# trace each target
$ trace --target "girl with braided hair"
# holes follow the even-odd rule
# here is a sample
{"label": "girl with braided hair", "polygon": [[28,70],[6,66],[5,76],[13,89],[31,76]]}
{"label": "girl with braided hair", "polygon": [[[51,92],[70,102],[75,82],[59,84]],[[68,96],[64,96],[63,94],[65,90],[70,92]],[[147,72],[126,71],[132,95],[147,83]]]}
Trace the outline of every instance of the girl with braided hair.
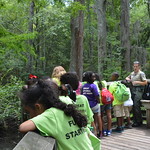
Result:
{"label": "girl with braided hair", "polygon": [[25,110],[29,113],[31,119],[28,120],[22,123],[19,127],[19,131],[24,133],[30,131],[38,130],[43,136],[50,136],[55,138],[57,142],[57,146],[58,150],[93,150],[93,147],[90,140],[89,135],[88,137],[87,120],[85,116],[84,116],[79,112],[77,110],[73,104],[68,104],[61,102],[58,98],[58,86],[52,81],[47,82],[42,80],[38,80],[35,86],[31,88],[21,91],[19,97],[20,97]]}

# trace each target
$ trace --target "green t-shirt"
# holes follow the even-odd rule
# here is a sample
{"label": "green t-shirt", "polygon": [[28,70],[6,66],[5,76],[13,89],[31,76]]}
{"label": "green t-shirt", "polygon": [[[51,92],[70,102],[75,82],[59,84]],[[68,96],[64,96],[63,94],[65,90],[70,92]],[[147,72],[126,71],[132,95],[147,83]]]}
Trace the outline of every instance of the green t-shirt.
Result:
{"label": "green t-shirt", "polygon": [[59,87],[61,85],[60,80],[57,78],[52,78],[52,79]]}
{"label": "green t-shirt", "polygon": [[63,111],[55,108],[51,108],[49,109],[48,109],[43,113],[31,119],[34,123],[43,136],[50,136],[55,138],[57,142],[57,146],[58,150],[94,150],[91,142],[94,142],[92,141],[91,141],[88,135],[88,129],[86,128],[79,128],[75,123],[72,117],[66,116]]}
{"label": "green t-shirt", "polygon": [[67,104],[73,104],[74,102],[72,99],[71,100],[69,96],[59,96],[59,99],[63,102]]}
{"label": "green t-shirt", "polygon": [[[114,82],[110,84],[109,89],[109,90],[112,94],[113,96],[113,94],[117,88],[117,82],[115,80]],[[114,100],[112,104],[113,106],[123,104],[123,102],[118,101],[114,96]]]}
{"label": "green t-shirt", "polygon": [[92,145],[94,149],[95,150],[101,150],[101,141],[97,138],[95,138],[95,135],[91,132],[89,132],[89,137],[91,141]]}
{"label": "green t-shirt", "polygon": [[77,95],[76,98],[76,102],[75,102],[72,100],[67,96],[59,96],[59,99],[63,102],[67,104],[74,104],[76,105],[78,110],[82,112],[81,113],[85,115],[87,117],[88,121],[88,127],[92,126],[91,125],[91,121],[92,122],[94,121],[93,117],[93,113],[89,105],[89,103],[87,99],[84,95]]}
{"label": "green t-shirt", "polygon": [[100,82],[96,80],[93,82],[97,87],[99,94],[100,92],[100,90],[98,85],[99,83]]}
{"label": "green t-shirt", "polygon": [[80,83],[82,84],[82,86],[88,82],[85,81]]}
{"label": "green t-shirt", "polygon": [[88,123],[89,128],[91,126],[91,122],[93,122],[94,121],[93,116],[94,115],[89,105],[88,99],[83,95],[77,95],[76,98],[76,103],[75,103],[78,109],[79,110],[80,110],[82,114],[83,114],[87,117]]}
{"label": "green t-shirt", "polygon": [[102,83],[102,87],[107,89],[107,82],[104,80],[102,80],[101,83]]}

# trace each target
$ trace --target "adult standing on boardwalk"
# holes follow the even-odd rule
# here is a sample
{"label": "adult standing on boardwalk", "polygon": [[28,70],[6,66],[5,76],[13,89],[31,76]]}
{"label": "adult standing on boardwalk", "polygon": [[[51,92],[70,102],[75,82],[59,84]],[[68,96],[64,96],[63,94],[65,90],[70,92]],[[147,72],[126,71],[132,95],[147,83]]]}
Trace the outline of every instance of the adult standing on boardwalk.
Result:
{"label": "adult standing on boardwalk", "polygon": [[126,77],[126,80],[132,83],[131,91],[133,103],[133,125],[131,126],[136,127],[143,125],[142,124],[142,117],[141,108],[141,104],[140,100],[142,99],[142,95],[144,91],[144,87],[147,83],[147,81],[145,73],[140,70],[141,68],[140,63],[137,61],[136,60],[133,64],[133,70],[134,70],[130,75]]}

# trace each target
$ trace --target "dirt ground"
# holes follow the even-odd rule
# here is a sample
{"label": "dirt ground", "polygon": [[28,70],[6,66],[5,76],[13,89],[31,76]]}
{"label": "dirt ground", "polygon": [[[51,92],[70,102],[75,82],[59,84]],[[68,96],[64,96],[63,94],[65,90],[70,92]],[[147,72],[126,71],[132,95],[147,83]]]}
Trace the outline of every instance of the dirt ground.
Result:
{"label": "dirt ground", "polygon": [[12,150],[17,144],[21,139],[23,136],[18,130],[19,123],[14,120],[10,119],[8,120],[7,121],[5,125],[2,122],[0,125],[0,150]]}

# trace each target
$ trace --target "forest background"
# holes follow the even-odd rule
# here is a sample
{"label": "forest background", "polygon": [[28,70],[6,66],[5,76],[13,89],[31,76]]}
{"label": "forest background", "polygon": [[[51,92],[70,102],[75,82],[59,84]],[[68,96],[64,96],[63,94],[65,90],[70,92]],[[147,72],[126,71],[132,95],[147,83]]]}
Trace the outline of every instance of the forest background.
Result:
{"label": "forest background", "polygon": [[72,1],[66,0],[0,0],[0,84],[0,124],[3,124],[6,128],[8,127],[7,120],[14,119],[20,120],[21,114],[20,102],[17,97],[17,93],[21,88],[30,73],[37,75],[38,77],[45,76],[51,76],[52,71],[55,66],[61,65],[68,71],[76,71],[81,81],[82,78],[82,73],[86,71],[93,71],[99,73],[101,78],[108,81],[112,72],[117,71],[120,75],[120,79],[124,79],[132,69],[132,63],[136,60],[140,61],[142,65],[142,69],[146,74],[147,78],[150,78],[150,7],[150,0],[76,0]]}

